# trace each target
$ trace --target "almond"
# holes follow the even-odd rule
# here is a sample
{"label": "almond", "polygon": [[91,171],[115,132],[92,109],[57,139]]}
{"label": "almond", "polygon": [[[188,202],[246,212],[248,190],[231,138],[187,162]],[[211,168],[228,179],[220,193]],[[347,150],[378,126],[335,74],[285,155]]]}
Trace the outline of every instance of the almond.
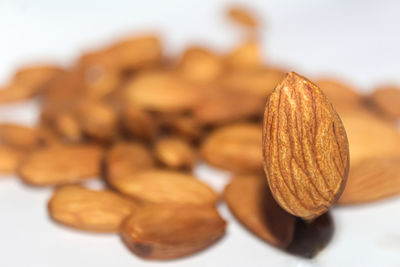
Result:
{"label": "almond", "polygon": [[166,204],[187,205],[211,205],[215,204],[217,197],[212,188],[188,174],[172,171],[153,169],[155,170],[145,170],[137,173],[133,173],[131,176],[126,176],[117,184],[115,186],[118,191],[144,203]]}
{"label": "almond", "polygon": [[71,183],[90,178],[99,175],[100,169],[100,163],[102,155],[102,149],[93,145],[61,145],[57,146],[51,146],[34,151],[26,157],[19,170],[19,174],[24,181],[29,184],[39,186],[44,186]]}
{"label": "almond", "polygon": [[388,87],[383,87],[376,89],[370,97],[370,99],[374,106],[382,113],[391,118],[396,118],[396,119],[400,118],[400,88],[392,86],[386,86]]}
{"label": "almond", "polygon": [[155,147],[155,154],[159,161],[163,163],[166,166],[173,169],[183,169],[192,170],[194,166],[196,158],[195,152],[193,148],[191,147],[189,143],[182,139],[174,137],[167,137],[160,139],[156,142]]}
{"label": "almond", "polygon": [[154,118],[150,113],[146,111],[133,106],[129,106],[124,108],[121,115],[121,119],[122,125],[128,134],[141,139],[148,141],[153,139],[156,137],[158,130],[158,126]]}
{"label": "almond", "polygon": [[262,171],[263,162],[261,149],[262,145],[262,129],[261,125],[248,123],[239,123],[218,128],[207,137],[201,147],[201,153],[205,161],[211,165],[216,167],[235,172],[247,172]]}
{"label": "almond", "polygon": [[121,237],[124,242],[132,252],[141,257],[151,259],[172,259],[187,256],[209,247],[224,235],[226,226],[226,222],[223,220],[214,207],[179,207],[156,205],[140,209],[125,220],[121,227]]}
{"label": "almond", "polygon": [[226,62],[228,67],[234,69],[240,70],[244,70],[255,69],[261,67],[262,63],[262,58],[260,48],[258,43],[254,39],[250,39],[245,41],[228,54],[226,58]]}
{"label": "almond", "polygon": [[349,151],[346,133],[342,122],[334,109],[320,89],[305,78],[292,72],[277,86],[266,104],[263,133],[263,147],[265,171],[272,194],[277,201],[285,210],[294,215],[310,220],[326,212],[333,203],[340,197],[346,183],[349,166]]}
{"label": "almond", "polygon": [[71,227],[83,230],[101,232],[117,232],[122,221],[134,211],[137,209],[137,205],[133,202],[124,198],[113,192],[108,190],[102,190],[96,191],[87,189],[81,186],[70,185],[63,186],[55,190],[50,200],[48,206],[51,218],[57,222]]}
{"label": "almond", "polygon": [[252,15],[250,11],[245,9],[244,7],[234,6],[232,6],[228,11],[228,17],[233,21],[239,25],[249,28],[256,28],[259,24],[256,18]]}
{"label": "almond", "polygon": [[378,157],[374,158],[366,159],[365,160],[351,167],[347,184],[345,189],[342,195],[338,201],[339,205],[361,204],[380,200],[395,196],[400,194],[400,157]]}
{"label": "almond", "polygon": [[265,177],[251,175],[247,175],[234,178],[231,183],[226,186],[224,194],[224,198],[232,212],[238,220],[257,236],[271,244],[280,248],[286,248],[292,240],[294,231],[296,218],[284,210],[275,202],[269,189]]}
{"label": "almond", "polygon": [[31,149],[35,147],[39,144],[40,139],[38,134],[36,130],[32,128],[21,125],[14,124],[10,123],[2,123],[0,126],[0,143],[18,148],[27,149]]}
{"label": "almond", "polygon": [[23,153],[17,149],[9,146],[0,145],[0,173],[3,174],[8,174],[15,173],[20,163],[23,156]]}
{"label": "almond", "polygon": [[165,129],[172,134],[179,136],[185,139],[185,140],[192,141],[200,139],[204,133],[203,125],[193,116],[189,115],[181,115],[167,114],[161,118],[162,124]]}

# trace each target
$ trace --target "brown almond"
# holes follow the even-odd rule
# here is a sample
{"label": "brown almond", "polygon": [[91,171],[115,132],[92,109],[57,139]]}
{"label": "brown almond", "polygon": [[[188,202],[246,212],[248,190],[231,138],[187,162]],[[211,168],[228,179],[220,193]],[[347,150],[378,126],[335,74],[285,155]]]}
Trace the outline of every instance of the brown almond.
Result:
{"label": "brown almond", "polygon": [[231,183],[226,186],[224,193],[224,198],[227,203],[229,208],[238,220],[246,227],[257,236],[271,244],[280,248],[286,248],[292,240],[295,227],[296,217],[288,213],[279,206],[273,198],[266,181],[265,177],[247,175],[234,178]]}
{"label": "brown almond", "polygon": [[370,99],[374,106],[382,113],[391,118],[396,118],[396,119],[400,118],[400,87],[389,86],[387,87],[381,87],[374,91],[370,97]]}
{"label": "brown almond", "polygon": [[359,163],[351,166],[348,181],[345,189],[342,195],[338,200],[338,204],[343,205],[362,204],[389,198],[400,194],[400,157],[378,157],[366,159]]}
{"label": "brown almond", "polygon": [[3,174],[11,174],[16,172],[17,168],[19,165],[23,156],[23,153],[17,149],[9,146],[1,145],[0,146],[0,173]]}
{"label": "brown almond", "polygon": [[214,207],[180,207],[157,205],[143,208],[134,213],[122,224],[120,234],[123,241],[132,252],[141,257],[151,259],[171,259],[178,258],[190,255],[206,248],[213,244],[223,236],[225,232],[226,224]]}
{"label": "brown almond", "polygon": [[256,28],[259,24],[257,20],[251,12],[243,7],[235,6],[232,7],[228,9],[228,17],[233,21],[239,25],[249,28]]}
{"label": "brown almond", "polygon": [[121,115],[121,122],[123,127],[129,135],[148,141],[154,139],[157,134],[158,130],[158,125],[154,117],[150,113],[146,111],[133,106],[129,106],[124,108]]}
{"label": "brown almond", "polygon": [[160,139],[156,142],[155,147],[155,154],[158,160],[162,163],[169,168],[176,169],[183,169],[192,170],[194,166],[196,158],[195,152],[188,142],[180,138],[172,137],[167,137]]}
{"label": "brown almond", "polygon": [[23,149],[31,149],[35,147],[39,144],[40,139],[38,133],[35,129],[25,126],[16,124],[8,123],[0,123],[0,143],[11,146]]}
{"label": "brown almond", "polygon": [[81,127],[77,118],[74,114],[66,112],[55,115],[54,122],[54,127],[57,132],[64,138],[69,141],[78,141],[82,139],[82,131]]}
{"label": "brown almond", "polygon": [[263,162],[261,149],[262,145],[262,129],[261,125],[248,123],[239,123],[218,128],[207,137],[201,147],[200,151],[205,161],[209,164],[215,167],[240,173],[249,172],[262,172]]}
{"label": "brown almond", "polygon": [[139,143],[133,142],[120,142],[113,145],[107,153],[105,162],[107,171],[107,181],[111,186],[119,188],[124,186],[124,179],[126,176],[130,177],[139,171],[146,169],[153,168],[155,164],[152,156],[148,149],[143,145]]}
{"label": "brown almond", "polygon": [[19,172],[20,177],[28,184],[39,186],[43,186],[63,184],[72,183],[99,175],[100,169],[100,163],[102,156],[102,149],[93,145],[57,145],[43,148],[36,150],[29,154],[21,165]]}
{"label": "brown almond", "polygon": [[137,210],[137,205],[133,201],[128,200],[117,194],[108,190],[101,190],[97,191],[87,189],[81,186],[71,185],[56,188],[48,204],[49,213],[52,219],[61,224],[82,230],[100,232],[117,232],[122,221],[133,212]]}
{"label": "brown almond", "polygon": [[213,189],[204,183],[198,180],[194,176],[176,171],[161,170],[153,169],[155,170],[145,170],[140,172],[134,173],[130,176],[125,176],[124,179],[120,179],[119,183],[115,185],[115,188],[122,193],[127,195],[141,202],[147,203],[162,204],[191,205],[211,205],[215,204],[217,197]]}
{"label": "brown almond", "polygon": [[244,70],[255,69],[261,67],[262,62],[262,58],[260,48],[258,43],[254,39],[250,39],[245,41],[228,54],[225,60],[229,68],[240,70]]}
{"label": "brown almond", "polygon": [[127,104],[137,106],[144,109],[162,112],[176,112],[190,109],[196,103],[201,100],[201,90],[192,84],[178,77],[177,75],[170,72],[162,71],[148,71],[137,75],[126,85],[124,94]]}
{"label": "brown almond", "polygon": [[165,116],[161,117],[161,122],[163,127],[170,133],[185,139],[185,140],[192,141],[200,139],[204,135],[204,131],[203,126],[195,117],[191,115],[171,114],[165,114]]}
{"label": "brown almond", "polygon": [[339,198],[345,187],[349,166],[349,148],[345,129],[339,117],[333,107],[320,89],[305,78],[291,71],[286,77],[275,89],[267,102],[265,111],[263,133],[263,147],[265,171],[272,194],[277,201],[285,210],[294,215],[310,220],[326,212],[333,203]]}

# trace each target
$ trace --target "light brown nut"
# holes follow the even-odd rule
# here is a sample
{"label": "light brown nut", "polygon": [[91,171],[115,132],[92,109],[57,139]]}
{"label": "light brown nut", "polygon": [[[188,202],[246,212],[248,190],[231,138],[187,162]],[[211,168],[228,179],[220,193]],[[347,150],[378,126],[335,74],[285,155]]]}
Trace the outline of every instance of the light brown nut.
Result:
{"label": "light brown nut", "polygon": [[35,147],[39,144],[40,140],[38,133],[35,129],[25,126],[16,124],[8,123],[0,123],[0,143],[11,146],[23,149],[31,149]]}
{"label": "light brown nut", "polygon": [[221,78],[220,82],[223,87],[228,89],[232,91],[238,91],[253,95],[260,98],[265,102],[265,100],[273,90],[278,83],[285,77],[285,73],[281,70],[274,68],[267,68],[255,69],[244,71],[233,71],[229,72]]}
{"label": "light brown nut", "polygon": [[256,28],[259,24],[257,20],[251,12],[243,7],[235,6],[232,7],[228,9],[228,17],[234,22],[241,26],[248,28]]}
{"label": "light brown nut", "polygon": [[326,212],[336,201],[344,190],[348,174],[349,164],[349,148],[345,129],[339,117],[331,104],[321,90],[305,78],[291,71],[286,77],[276,88],[267,102],[265,111],[263,133],[263,150],[265,171],[272,194],[277,201],[285,210],[294,215],[311,220]]}
{"label": "light brown nut", "polygon": [[262,172],[263,165],[262,152],[262,129],[261,125],[248,123],[239,123],[218,128],[207,137],[201,147],[201,154],[207,163],[213,166],[227,170],[240,173],[255,172]]}
{"label": "light brown nut", "polygon": [[203,126],[194,116],[190,115],[179,115],[167,114],[161,117],[161,123],[164,128],[170,133],[185,139],[185,140],[192,141],[200,139],[204,135],[204,131]]}
{"label": "light brown nut", "polygon": [[194,116],[196,120],[203,124],[215,125],[247,119],[255,117],[261,117],[265,102],[265,99],[262,99],[245,92],[239,92],[217,88],[214,90],[209,91],[202,101],[199,101],[194,108]]}
{"label": "light brown nut", "polygon": [[219,77],[224,70],[224,65],[223,61],[220,56],[217,55],[206,49],[199,47],[189,47],[184,53],[178,67],[181,74],[185,78],[194,82],[204,83],[208,83],[214,81],[218,77]]}
{"label": "light brown nut", "polygon": [[131,177],[141,170],[146,169],[153,168],[155,164],[152,156],[148,149],[143,145],[139,143],[133,142],[121,142],[113,145],[107,153],[105,161],[107,173],[107,180],[110,185],[117,188],[124,186],[124,177]]}
{"label": "light brown nut", "polygon": [[386,199],[400,194],[400,157],[377,157],[367,159],[351,167],[347,184],[342,196],[338,199],[338,204],[342,205],[361,204]]}
{"label": "light brown nut", "polygon": [[117,89],[121,82],[121,75],[116,69],[103,66],[93,66],[85,69],[85,94],[87,98],[94,99],[98,99],[109,96],[113,92]]}
{"label": "light brown nut", "polygon": [[58,133],[60,135],[64,138],[69,141],[78,141],[82,139],[82,130],[78,120],[77,118],[78,117],[73,114],[69,112],[66,112],[55,115],[54,122],[54,127],[55,129]]}
{"label": "light brown nut", "polygon": [[42,66],[34,66],[26,67],[20,70],[15,74],[13,79],[10,84],[0,91],[0,103],[5,103],[17,101],[25,100],[32,97],[37,95],[47,88],[48,83],[63,71],[56,66],[44,65]]}
{"label": "light brown nut", "polygon": [[156,71],[148,71],[137,75],[125,86],[125,96],[127,104],[150,110],[164,112],[173,112],[187,110],[200,101],[201,97],[201,90],[190,83],[183,80],[176,75],[170,72]]}
{"label": "light brown nut", "polygon": [[316,81],[315,84],[324,92],[328,99],[333,105],[340,115],[342,115],[349,111],[357,109],[362,108],[363,104],[363,100],[361,95],[356,92],[352,87],[341,82],[337,81],[333,79],[325,78],[327,79],[321,79]]}
{"label": "light brown nut", "polygon": [[245,41],[228,54],[225,60],[228,67],[232,69],[242,70],[246,70],[260,68],[262,64],[262,58],[260,49],[259,45],[255,39],[251,39]]}
{"label": "light brown nut", "polygon": [[380,117],[366,110],[356,110],[352,112],[347,112],[342,115],[341,118],[346,129],[351,153],[350,156],[351,157],[350,161],[352,166],[354,166],[366,159],[376,157],[381,157],[400,156],[400,134],[393,124],[381,119]]}
{"label": "light brown nut", "polygon": [[130,176],[126,176],[122,179],[114,186],[118,191],[132,197],[137,200],[145,203],[166,204],[189,205],[211,205],[215,204],[217,197],[213,189],[204,183],[198,180],[194,176],[176,171],[161,170],[153,169],[155,170],[145,170],[140,172],[134,173]]}
{"label": "light brown nut", "polygon": [[400,119],[400,88],[398,87],[381,87],[374,91],[370,97],[370,99],[374,106],[382,113],[389,117],[398,119],[399,117]]}
{"label": "light brown nut", "polygon": [[84,102],[80,105],[78,113],[78,119],[83,132],[92,137],[101,140],[110,140],[114,138],[117,131],[118,119],[117,115],[115,111],[111,106],[101,102],[90,102]]}
{"label": "light brown nut", "polygon": [[9,146],[0,145],[0,173],[3,174],[8,174],[15,173],[20,163],[23,156],[23,153],[17,149]]}
{"label": "light brown nut", "polygon": [[136,107],[132,106],[127,106],[129,107],[124,108],[121,115],[121,122],[124,129],[131,135],[135,137],[149,141],[155,138],[158,132],[158,125],[154,117],[150,113]]}
{"label": "light brown nut", "polygon": [[61,224],[82,230],[100,232],[118,232],[121,222],[128,216],[137,209],[137,205],[132,201],[125,198],[109,190],[102,190],[96,191],[87,189],[81,186],[73,185],[67,185],[56,189],[48,204],[49,213],[52,219]]}
{"label": "light brown nut", "polygon": [[126,220],[122,223],[120,234],[123,241],[133,253],[141,257],[151,259],[172,259],[187,256],[209,247],[224,235],[226,226],[226,222],[223,220],[214,207],[180,207],[157,205],[143,208],[133,214]]}
{"label": "light brown nut", "polygon": [[162,163],[169,168],[176,169],[192,170],[194,166],[196,159],[195,151],[188,142],[180,138],[174,137],[166,137],[156,141],[155,146],[155,154],[158,160]]}
{"label": "light brown nut", "polygon": [[280,248],[286,248],[292,240],[295,227],[296,217],[288,213],[284,210],[275,202],[269,189],[265,177],[247,175],[234,178],[231,183],[226,186],[224,193],[224,198],[232,212],[239,221],[257,236],[271,244]]}
{"label": "light brown nut", "polygon": [[42,148],[34,151],[26,157],[19,170],[19,174],[23,181],[29,184],[39,186],[43,186],[63,184],[72,183],[97,176],[100,171],[100,163],[102,156],[102,149],[93,145],[59,145]]}

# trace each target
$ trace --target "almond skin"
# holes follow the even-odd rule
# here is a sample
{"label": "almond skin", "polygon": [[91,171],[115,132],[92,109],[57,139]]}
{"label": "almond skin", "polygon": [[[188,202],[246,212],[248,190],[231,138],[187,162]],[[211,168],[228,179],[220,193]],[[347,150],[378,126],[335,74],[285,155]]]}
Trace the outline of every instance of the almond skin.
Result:
{"label": "almond skin", "polygon": [[286,248],[292,240],[295,227],[296,217],[288,213],[279,206],[273,198],[265,178],[261,176],[245,175],[233,179],[231,183],[226,186],[224,193],[224,198],[232,212],[239,221],[257,236],[271,244],[280,248]]}
{"label": "almond skin", "polygon": [[15,173],[19,164],[23,157],[23,153],[17,149],[12,147],[1,145],[0,146],[0,174],[6,174]]}
{"label": "almond skin", "polygon": [[275,199],[285,210],[294,215],[310,220],[326,212],[329,208],[340,196],[344,189],[348,175],[349,163],[349,151],[346,133],[342,123],[333,107],[319,88],[303,77],[292,72],[277,86],[267,102],[264,116],[263,139],[264,168],[271,191]]}
{"label": "almond skin", "polygon": [[362,204],[389,198],[400,194],[400,157],[377,157],[368,159],[367,159],[351,167],[347,184],[345,189],[342,195],[338,201],[338,204],[343,205]]}
{"label": "almond skin", "polygon": [[220,216],[214,207],[180,207],[157,205],[142,208],[125,220],[121,227],[120,235],[124,242],[132,252],[141,257],[151,259],[172,259],[187,256],[203,249],[213,244],[224,235],[225,231],[226,223]]}
{"label": "almond skin", "polygon": [[0,126],[0,143],[22,149],[31,149],[37,146],[40,140],[38,132],[35,129],[21,125],[9,123],[2,123]]}
{"label": "almond skin", "polygon": [[155,154],[159,161],[169,168],[174,169],[192,170],[194,166],[196,159],[196,155],[194,150],[192,146],[187,142],[183,139],[174,137],[165,137],[157,141],[155,145]]}
{"label": "almond skin", "polygon": [[126,199],[111,191],[107,190],[96,191],[87,189],[81,186],[69,185],[56,189],[48,205],[50,215],[53,220],[62,224],[83,230],[101,232],[117,232],[122,221],[136,209],[137,205],[132,201]]}

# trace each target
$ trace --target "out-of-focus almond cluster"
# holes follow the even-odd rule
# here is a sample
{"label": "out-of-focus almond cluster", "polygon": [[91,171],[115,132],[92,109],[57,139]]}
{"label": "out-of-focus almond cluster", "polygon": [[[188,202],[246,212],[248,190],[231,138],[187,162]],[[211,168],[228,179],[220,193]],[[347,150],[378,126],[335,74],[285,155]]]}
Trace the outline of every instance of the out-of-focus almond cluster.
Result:
{"label": "out-of-focus almond cluster", "polygon": [[[240,26],[246,38],[230,51],[221,52],[197,45],[189,47],[176,58],[164,54],[161,40],[156,36],[133,36],[98,50],[85,53],[69,68],[48,65],[27,67],[18,71],[11,80],[0,92],[0,103],[5,104],[35,98],[40,101],[41,113],[40,120],[34,128],[8,123],[0,123],[0,173],[16,173],[28,185],[57,187],[49,203],[49,212],[52,219],[61,224],[87,231],[106,232],[118,232],[127,247],[140,257],[156,259],[170,259],[189,255],[210,246],[225,234],[226,223],[216,209],[217,201],[224,199],[232,212],[241,223],[260,238],[281,249],[293,248],[301,231],[311,226],[298,227],[298,219],[281,208],[273,198],[263,173],[262,138],[262,124],[265,103],[277,84],[284,78],[287,71],[264,62],[259,39],[260,22],[246,10],[234,7],[228,13],[230,19]],[[315,78],[315,83],[327,96],[341,117],[349,139],[351,168],[346,188],[338,203],[342,205],[359,204],[391,197],[400,194],[400,135],[393,120],[400,119],[400,88],[384,87],[367,96],[361,95],[350,86],[335,79]],[[230,172],[233,178],[221,198],[212,188],[195,177],[193,171],[200,159],[216,168]],[[99,177],[104,181],[105,190],[91,190],[78,183]]]}

